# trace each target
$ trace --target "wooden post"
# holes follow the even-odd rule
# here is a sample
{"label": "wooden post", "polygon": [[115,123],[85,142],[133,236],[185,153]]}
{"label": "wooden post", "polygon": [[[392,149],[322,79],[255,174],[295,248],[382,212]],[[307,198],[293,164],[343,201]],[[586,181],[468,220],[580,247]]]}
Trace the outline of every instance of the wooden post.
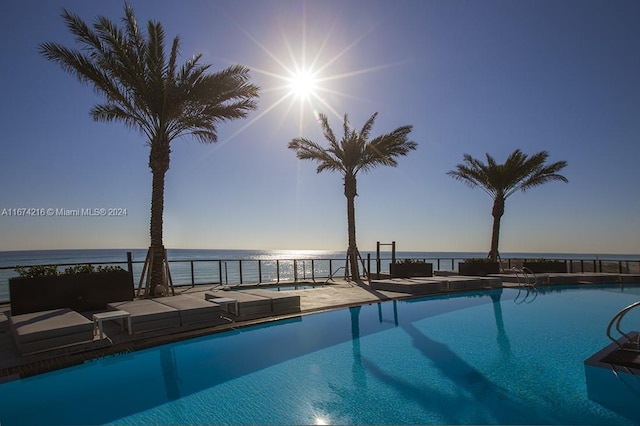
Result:
{"label": "wooden post", "polygon": [[380,258],[380,243],[378,240],[376,247],[376,275],[377,279],[380,279],[381,259]]}
{"label": "wooden post", "polygon": [[390,243],[381,244],[380,242],[377,242],[376,255],[376,269],[377,277],[379,280],[380,276],[381,263],[380,252],[380,246],[383,245],[387,246],[391,245],[391,263],[396,263],[396,243],[397,242],[393,241]]}
{"label": "wooden post", "polygon": [[[167,291],[171,288],[171,294],[175,296],[175,291],[170,270],[168,258],[166,249],[164,249],[164,261],[166,282],[165,283],[165,287]],[[168,286],[166,285],[168,282]]]}
{"label": "wooden post", "polygon": [[[145,292],[148,288],[148,283],[150,274],[147,274],[147,271],[150,267],[150,263],[152,258],[151,253],[152,255],[152,249],[150,248],[147,253],[140,278],[137,293],[137,297],[140,297],[143,284],[146,275],[147,278],[145,288]],[[146,293],[145,296],[147,296]]]}
{"label": "wooden post", "polygon": [[345,273],[344,277],[345,281],[350,281],[349,278],[349,265],[350,253],[349,248],[347,248],[346,253],[345,266],[344,271],[345,269]]}
{"label": "wooden post", "polygon": [[128,272],[132,274],[133,276],[133,269],[132,252],[128,251],[127,254],[127,266]]}
{"label": "wooden post", "polygon": [[392,241],[392,263],[395,263],[396,261],[396,242],[394,241]]}
{"label": "wooden post", "polygon": [[[151,272],[153,265],[154,258],[153,254],[154,250],[150,247],[147,254],[140,279],[137,293],[137,297],[140,297],[143,283],[144,281],[145,295],[146,298],[152,297],[155,293],[155,289],[151,289]],[[176,294],[174,288],[167,257],[166,249],[164,249],[164,258],[162,267],[164,272],[164,281],[162,285],[167,292],[171,289],[172,296]]]}

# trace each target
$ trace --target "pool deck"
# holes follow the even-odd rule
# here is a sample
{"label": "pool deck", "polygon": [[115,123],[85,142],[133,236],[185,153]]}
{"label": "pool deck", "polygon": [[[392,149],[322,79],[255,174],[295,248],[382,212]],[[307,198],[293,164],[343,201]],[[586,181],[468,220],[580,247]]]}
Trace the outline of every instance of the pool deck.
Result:
{"label": "pool deck", "polygon": [[[261,323],[318,312],[384,301],[422,297],[429,295],[507,287],[519,287],[516,275],[502,274],[486,277],[464,277],[441,271],[437,276],[426,278],[400,278],[372,280],[371,285],[359,285],[342,279],[333,281],[319,287],[285,291],[287,295],[300,295],[300,313],[241,321],[228,314],[228,323],[211,327],[193,326],[184,326],[139,333],[130,335],[114,321],[104,323],[104,329],[109,339],[101,340],[96,336],[93,342],[64,349],[53,350],[26,356],[20,355],[12,338],[7,317],[10,311],[10,304],[0,304],[0,383],[84,363],[88,361],[218,332]],[[577,274],[568,273],[564,274],[536,274],[537,285],[559,285],[613,283],[640,283],[640,275],[601,273],[585,273]],[[189,287],[177,287],[175,292],[205,298],[204,294],[212,288],[212,284]],[[249,291],[253,287],[268,288],[267,284],[248,286],[236,286],[227,293]],[[280,283],[281,288],[294,283]],[[82,313],[90,319],[92,313]],[[297,285],[313,284],[306,281]]]}

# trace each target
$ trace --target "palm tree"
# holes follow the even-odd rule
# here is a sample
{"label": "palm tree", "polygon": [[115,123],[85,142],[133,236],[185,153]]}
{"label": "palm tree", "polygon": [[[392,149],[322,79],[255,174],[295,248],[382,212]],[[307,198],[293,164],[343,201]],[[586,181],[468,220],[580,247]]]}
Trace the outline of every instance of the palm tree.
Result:
{"label": "palm tree", "polygon": [[319,144],[304,138],[295,138],[289,143],[288,148],[295,150],[298,159],[314,160],[319,162],[317,169],[318,174],[325,170],[340,172],[343,176],[344,184],[344,194],[347,200],[348,244],[347,256],[352,278],[355,282],[360,280],[358,264],[359,251],[356,244],[355,205],[354,201],[357,194],[357,175],[359,171],[366,172],[379,165],[397,167],[396,157],[406,155],[410,151],[416,149],[417,143],[407,140],[413,126],[401,126],[390,133],[378,136],[369,141],[369,134],[377,116],[375,112],[367,121],[359,132],[350,127],[347,115],[344,116],[343,129],[344,134],[341,140],[337,140],[330,126],[326,115],[320,113],[319,118],[323,133],[329,144],[329,148],[324,148]]}
{"label": "palm tree", "polygon": [[161,23],[148,21],[146,34],[140,30],[132,8],[125,4],[122,29],[105,17],[98,15],[91,28],[76,15],[63,9],[62,17],[81,49],[71,49],[56,43],[41,43],[39,51],[45,58],[58,64],[82,83],[89,84],[106,99],[104,103],[93,106],[89,112],[94,120],[104,122],[121,121],[128,127],[138,130],[144,135],[150,148],[149,165],[152,175],[150,234],[150,253],[154,253],[151,259],[150,281],[152,289],[165,288],[165,252],[163,242],[163,220],[165,175],[170,166],[170,143],[178,137],[190,135],[204,143],[217,142],[217,123],[244,117],[256,107],[255,99],[258,95],[258,87],[249,82],[249,69],[239,65],[231,66],[219,72],[209,72],[210,65],[199,64],[200,54],[194,56],[181,66],[177,64],[180,42],[179,36],[174,38],[167,56],[165,52],[165,35]]}
{"label": "palm tree", "polygon": [[458,180],[462,181],[471,187],[480,187],[494,199],[492,211],[493,221],[491,248],[488,256],[492,261],[496,261],[499,255],[498,249],[500,222],[505,210],[505,199],[520,190],[524,192],[529,189],[553,181],[568,182],[567,178],[557,173],[567,165],[567,161],[559,161],[549,165],[544,165],[548,157],[548,152],[544,151],[535,154],[529,157],[517,148],[507,159],[504,164],[499,164],[487,153],[487,164],[472,157],[468,154],[464,154],[464,163],[457,165],[455,170],[449,171],[447,174]]}

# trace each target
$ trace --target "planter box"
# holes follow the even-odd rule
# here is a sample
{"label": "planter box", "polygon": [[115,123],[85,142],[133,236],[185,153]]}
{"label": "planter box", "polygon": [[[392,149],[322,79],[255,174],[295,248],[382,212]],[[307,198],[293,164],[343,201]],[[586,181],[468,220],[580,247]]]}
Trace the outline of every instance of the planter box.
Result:
{"label": "planter box", "polygon": [[417,263],[390,263],[390,272],[391,278],[425,277],[429,277],[433,276],[433,265],[430,263],[415,262]]}
{"label": "planter box", "polygon": [[499,262],[460,262],[458,266],[459,275],[470,276],[485,276],[488,274],[498,274],[500,271]]}
{"label": "planter box", "polygon": [[109,302],[133,300],[134,293],[133,276],[127,271],[110,271],[79,274],[66,274],[49,277],[25,278],[11,278],[9,282],[11,313],[15,315],[64,308],[68,308],[82,312],[100,310],[106,310]]}
{"label": "planter box", "polygon": [[536,273],[567,273],[567,266],[565,262],[524,262],[522,267],[528,268],[531,272]]}

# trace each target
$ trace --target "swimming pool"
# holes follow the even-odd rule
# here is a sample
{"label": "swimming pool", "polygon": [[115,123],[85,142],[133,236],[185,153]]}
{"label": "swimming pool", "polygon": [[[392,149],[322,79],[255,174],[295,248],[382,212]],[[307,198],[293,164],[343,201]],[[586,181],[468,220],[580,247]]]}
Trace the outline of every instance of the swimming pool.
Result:
{"label": "swimming pool", "polygon": [[[0,385],[0,422],[3,426],[13,424],[256,424],[365,423],[478,424],[631,424],[640,420],[624,418],[587,398],[583,361],[608,343],[604,329],[615,312],[640,298],[639,286],[587,286],[540,288],[536,296],[522,303],[515,288],[382,303],[306,316],[223,333],[95,361],[75,367]],[[624,319],[627,327],[639,323],[640,315],[634,312]]]}

